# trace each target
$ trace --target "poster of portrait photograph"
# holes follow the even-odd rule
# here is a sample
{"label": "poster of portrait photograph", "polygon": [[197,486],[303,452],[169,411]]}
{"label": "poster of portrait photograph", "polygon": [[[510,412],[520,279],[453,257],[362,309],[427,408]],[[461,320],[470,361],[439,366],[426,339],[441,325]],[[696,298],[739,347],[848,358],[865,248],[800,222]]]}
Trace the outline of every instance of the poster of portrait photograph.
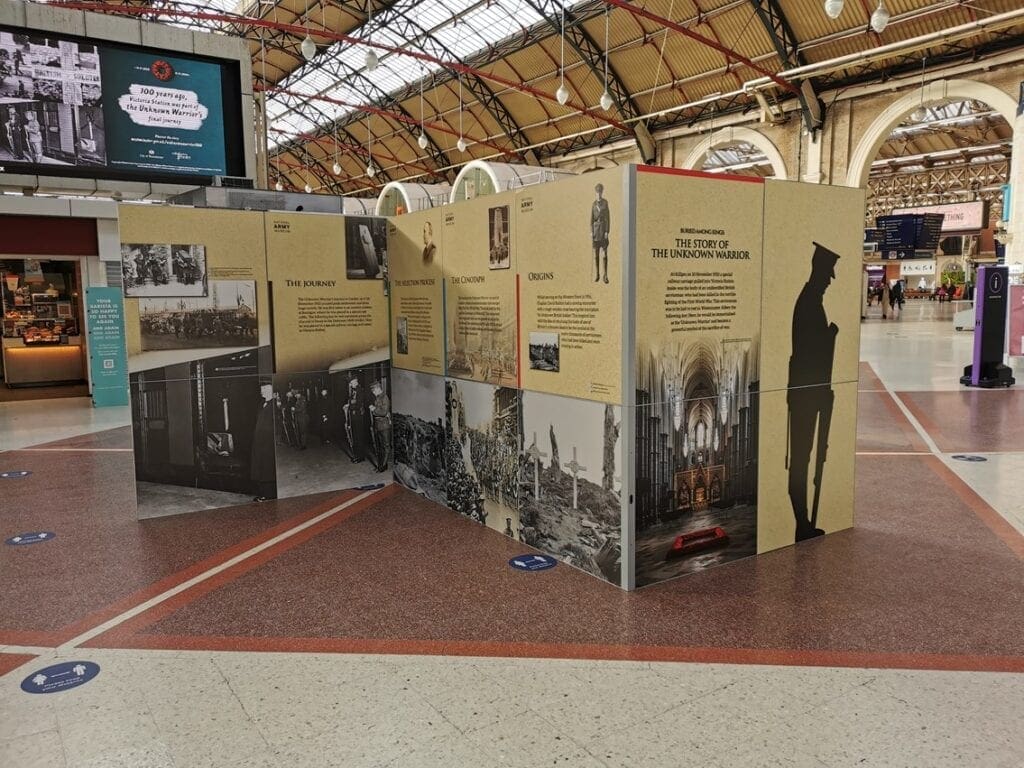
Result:
{"label": "poster of portrait photograph", "polygon": [[99,58],[96,45],[8,31],[0,32],[0,161],[62,166],[104,166],[108,160],[101,99],[101,82]]}
{"label": "poster of portrait photograph", "polygon": [[513,538],[518,538],[519,522],[518,500],[519,456],[521,448],[521,391],[510,387],[500,387],[488,384],[447,379],[445,391],[445,438],[444,453],[447,505],[457,512]]}
{"label": "poster of portrait photograph", "polygon": [[258,324],[256,302],[256,285],[254,281],[210,280],[207,296],[185,297],[152,297],[139,299],[139,318],[143,351],[225,347],[254,347],[258,345]]}
{"label": "poster of portrait photograph", "polygon": [[510,222],[510,206],[504,205],[488,209],[489,234],[489,269],[493,270],[502,269],[509,269],[511,264],[509,228]]}
{"label": "poster of portrait photograph", "polygon": [[409,489],[439,504],[447,504],[444,460],[445,430],[445,381],[443,377],[395,368],[392,372],[392,404],[394,451],[394,474],[396,481]]}
{"label": "poster of portrait photograph", "polygon": [[205,245],[159,243],[161,244],[121,243],[122,278],[125,296],[129,298],[144,297],[194,297],[207,295],[207,270]]}
{"label": "poster of portrait photograph", "polygon": [[519,517],[519,537],[523,542],[555,556],[567,563],[618,585],[620,581],[621,555],[621,410],[619,406],[525,391],[522,396],[523,448],[520,454],[521,474]]}
{"label": "poster of portrait photograph", "polygon": [[395,353],[399,355],[407,355],[409,352],[409,341],[408,318],[403,316],[396,317],[396,346]]}
{"label": "poster of portrait photograph", "polygon": [[348,279],[385,279],[387,267],[387,219],[383,217],[345,216],[345,266]]}
{"label": "poster of portrait photograph", "polygon": [[274,426],[277,462],[277,495],[281,498],[387,483],[392,477],[392,421],[390,401],[389,364],[382,363],[344,371],[278,374],[273,377]]}
{"label": "poster of portrait photograph", "polygon": [[137,372],[130,375],[130,395],[139,515],[147,517],[231,506],[276,496],[274,425],[271,381],[258,375],[259,350],[255,349]]}
{"label": "poster of portrait photograph", "polygon": [[543,332],[529,332],[529,369],[559,373],[560,367],[560,355],[559,334]]}
{"label": "poster of portrait photograph", "polygon": [[638,345],[640,377],[637,382],[635,492],[636,520],[636,580],[639,587],[756,554],[758,499],[759,354],[756,340],[696,338],[660,346],[657,353],[642,341]]}

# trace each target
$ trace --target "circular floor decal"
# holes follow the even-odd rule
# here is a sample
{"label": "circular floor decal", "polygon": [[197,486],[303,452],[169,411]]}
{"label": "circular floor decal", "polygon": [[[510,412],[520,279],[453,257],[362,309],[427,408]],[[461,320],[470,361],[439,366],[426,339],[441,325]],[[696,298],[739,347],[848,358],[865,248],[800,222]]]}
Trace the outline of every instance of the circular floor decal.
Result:
{"label": "circular floor decal", "polygon": [[27,676],[21,683],[21,689],[27,693],[39,694],[54,693],[77,687],[92,680],[99,674],[100,668],[96,663],[85,661],[68,661],[41,669]]}
{"label": "circular floor decal", "polygon": [[5,544],[12,546],[21,546],[49,541],[55,538],[55,532],[36,532],[22,533],[9,538],[5,540]]}
{"label": "circular floor decal", "polygon": [[986,457],[975,455],[958,454],[951,457],[956,460],[968,462],[983,462],[988,461]]}
{"label": "circular floor decal", "polygon": [[557,564],[557,560],[549,556],[529,554],[525,554],[516,557],[509,560],[509,564],[512,568],[525,571],[540,571],[555,567]]}
{"label": "circular floor decal", "polygon": [[19,479],[24,478],[32,474],[32,472],[28,470],[10,470],[8,471],[0,472],[0,479]]}

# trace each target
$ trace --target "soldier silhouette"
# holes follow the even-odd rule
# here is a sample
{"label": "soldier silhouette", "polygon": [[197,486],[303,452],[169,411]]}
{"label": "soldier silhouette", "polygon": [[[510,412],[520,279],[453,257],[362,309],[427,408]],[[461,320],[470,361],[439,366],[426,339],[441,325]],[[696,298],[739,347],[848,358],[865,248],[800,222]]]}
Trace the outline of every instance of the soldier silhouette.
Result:
{"label": "soldier silhouette", "polygon": [[[840,255],[815,242],[810,277],[802,289],[795,304],[792,322],[792,353],[790,359],[787,397],[788,415],[787,449],[788,487],[796,522],[795,538],[797,542],[822,535],[824,531],[816,524],[834,400],[831,384],[835,342],[839,330],[835,323],[829,323],[823,305],[824,294],[835,276],[834,267]],[[812,448],[816,436],[816,448],[813,505],[809,511],[807,482]]]}

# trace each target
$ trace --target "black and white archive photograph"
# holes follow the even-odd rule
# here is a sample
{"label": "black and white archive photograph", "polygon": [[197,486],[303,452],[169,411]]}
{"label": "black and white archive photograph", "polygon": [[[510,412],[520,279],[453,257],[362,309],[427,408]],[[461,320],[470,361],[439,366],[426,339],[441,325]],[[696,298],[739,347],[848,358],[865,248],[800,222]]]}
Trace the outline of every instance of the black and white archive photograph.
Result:
{"label": "black and white archive photograph", "polygon": [[0,32],[0,161],[28,163],[39,165],[103,166],[106,162],[107,153],[101,101],[101,78],[98,51],[92,45],[12,32]]}
{"label": "black and white archive photograph", "polygon": [[510,207],[506,205],[488,209],[489,243],[489,270],[500,270],[509,269],[511,265],[510,254],[509,222],[510,216]]}
{"label": "black and white archive photograph", "polygon": [[196,244],[155,244],[121,243],[122,274],[124,293],[127,298],[140,297],[194,297],[207,295],[207,270],[205,246]]}
{"label": "black and white archive photograph", "polygon": [[152,297],[139,299],[142,351],[179,349],[257,346],[258,342],[258,323],[256,303],[256,285],[254,281],[238,281],[214,280],[209,282],[209,291],[206,296],[186,297]]}
{"label": "black and white archive photograph", "polygon": [[583,570],[617,584],[620,579],[621,541],[621,439],[621,410],[618,406],[527,391],[522,395],[523,447],[520,456],[521,466],[519,498],[520,540]]}
{"label": "black and white archive photograph", "polygon": [[529,365],[532,370],[555,372],[560,372],[560,355],[559,334],[548,332],[529,332]]}
{"label": "black and white archive photograph", "polygon": [[348,279],[384,279],[386,272],[387,250],[387,220],[382,217],[351,216],[345,218],[346,274]]}
{"label": "black and white archive photograph", "polygon": [[444,453],[445,432],[444,419],[445,395],[445,381],[442,377],[396,368],[391,371],[393,390],[392,406],[394,445],[394,479],[407,488],[437,503],[446,504]]}

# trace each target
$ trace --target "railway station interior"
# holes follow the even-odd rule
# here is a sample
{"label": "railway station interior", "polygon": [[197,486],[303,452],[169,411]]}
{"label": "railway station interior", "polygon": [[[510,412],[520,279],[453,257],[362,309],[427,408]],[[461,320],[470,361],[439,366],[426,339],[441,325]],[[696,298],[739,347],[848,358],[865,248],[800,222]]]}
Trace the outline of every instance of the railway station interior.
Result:
{"label": "railway station interior", "polygon": [[1013,0],[0,0],[0,767],[5,768],[520,768],[803,767],[1012,768],[1024,766],[1024,4]]}

